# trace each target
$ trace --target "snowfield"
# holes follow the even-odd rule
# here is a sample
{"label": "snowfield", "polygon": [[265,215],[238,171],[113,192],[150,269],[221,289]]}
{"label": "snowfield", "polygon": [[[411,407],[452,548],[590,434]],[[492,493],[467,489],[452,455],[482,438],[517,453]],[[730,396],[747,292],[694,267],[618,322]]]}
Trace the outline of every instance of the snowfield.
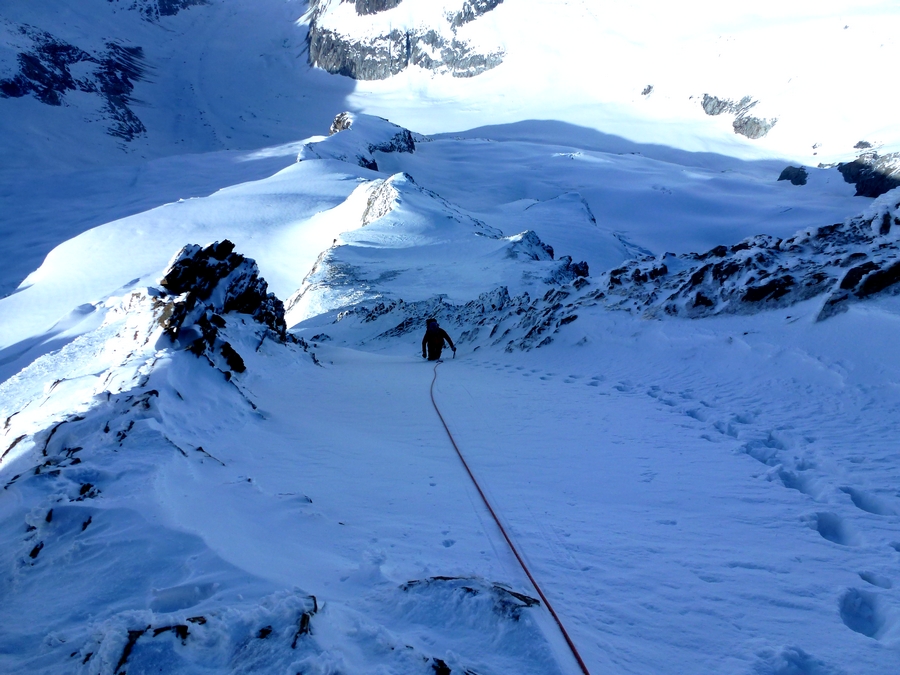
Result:
{"label": "snowfield", "polygon": [[[900,668],[900,188],[863,198],[830,163],[854,159],[864,139],[880,154],[899,149],[893,106],[860,102],[883,88],[883,68],[846,68],[850,52],[886,63],[896,51],[897,9],[886,2],[763,5],[699,12],[640,3],[604,8],[583,1],[427,2],[86,2],[58,20],[54,9],[16,1],[0,10],[0,137],[3,142],[0,312],[0,672],[102,675],[239,673],[421,675],[725,673],[736,675],[894,675]],[[397,31],[431,41],[433,69],[408,64],[386,79],[353,80],[306,66],[306,30],[360,51],[334,54],[380,72],[378,40]],[[538,592],[506,543],[441,424],[438,409],[486,497],[585,662],[581,669]],[[64,106],[43,104],[26,81],[28,52],[53,61]],[[437,317],[458,348],[437,365],[422,359],[421,340],[429,317]],[[125,63],[100,58],[140,44],[145,72],[110,96],[110,72],[126,77]],[[132,117],[146,127],[129,140],[103,130]],[[778,179],[787,165],[806,167],[805,185]],[[749,139],[744,132],[777,118],[765,136]],[[503,53],[496,65],[468,57]]]}

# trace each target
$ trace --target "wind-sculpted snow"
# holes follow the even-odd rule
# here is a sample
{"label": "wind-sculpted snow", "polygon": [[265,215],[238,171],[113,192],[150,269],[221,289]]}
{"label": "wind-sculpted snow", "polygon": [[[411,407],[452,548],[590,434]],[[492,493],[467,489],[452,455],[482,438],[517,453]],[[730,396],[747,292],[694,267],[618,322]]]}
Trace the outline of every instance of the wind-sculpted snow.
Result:
{"label": "wind-sculpted snow", "polygon": [[415,152],[415,140],[411,132],[384,119],[367,115],[359,116],[349,112],[344,112],[337,115],[331,125],[329,138],[306,143],[298,155],[297,161],[313,159],[331,159],[354,163],[377,172],[378,166],[374,156],[375,152],[390,153],[394,152],[411,153]]}
{"label": "wind-sculpted snow", "polygon": [[732,246],[719,246],[704,254],[665,255],[634,260],[608,273],[604,280],[610,305],[655,316],[670,315],[701,317],[724,313],[753,313],[761,310],[789,306],[820,295],[827,296],[818,318],[823,319],[845,310],[848,304],[884,293],[897,292],[900,278],[900,194],[896,190],[878,199],[863,215],[834,225],[810,228],[785,239],[764,235],[749,238]]}
{"label": "wind-sculpted snow", "polygon": [[334,73],[360,80],[376,80],[388,78],[414,66],[455,77],[474,77],[502,63],[504,53],[500,48],[483,48],[461,35],[461,29],[500,4],[503,0],[467,0],[447,3],[445,7],[428,1],[406,0],[406,5],[415,5],[416,19],[398,15],[396,23],[383,18],[401,3],[397,0],[382,2],[356,2],[354,10],[346,3],[333,0],[318,0],[312,3],[308,39],[310,64]]}

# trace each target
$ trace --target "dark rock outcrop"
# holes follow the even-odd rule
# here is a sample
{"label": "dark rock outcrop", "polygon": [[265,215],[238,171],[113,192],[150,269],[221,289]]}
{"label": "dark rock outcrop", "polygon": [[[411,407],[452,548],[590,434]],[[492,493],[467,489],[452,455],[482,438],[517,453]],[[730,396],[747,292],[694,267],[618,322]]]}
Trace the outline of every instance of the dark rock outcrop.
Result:
{"label": "dark rock outcrop", "polygon": [[856,184],[856,196],[877,197],[895,188],[900,186],[900,153],[893,153],[881,155],[873,151],[861,154],[858,158],[851,162],[838,164],[837,168],[846,182]]}
{"label": "dark rock outcrop", "polygon": [[[109,124],[107,133],[125,140],[131,140],[147,131],[144,125],[130,107],[135,82],[141,80],[145,72],[143,49],[137,46],[125,46],[109,41],[104,52],[88,52],[40,30],[24,25],[18,31],[32,42],[32,48],[17,55],[19,70],[13,77],[0,80],[0,97],[16,98],[30,95],[47,105],[60,106],[65,105],[65,95],[73,90],[99,96],[104,102],[104,112]],[[90,73],[76,77],[69,68],[77,64],[90,64]]]}
{"label": "dark rock outcrop", "polygon": [[748,96],[743,97],[740,101],[719,98],[705,93],[700,104],[707,115],[715,116],[727,113],[736,115],[732,125],[735,133],[742,135],[753,140],[764,137],[776,123],[777,119],[768,119],[756,117],[749,115],[749,111],[759,103]]}
{"label": "dark rock outcrop", "polygon": [[234,244],[227,240],[206,246],[186,245],[173,259],[160,282],[165,292],[161,298],[165,301],[170,296],[177,296],[168,305],[161,318],[165,331],[175,343],[188,348],[197,355],[207,354],[214,363],[220,354],[224,360],[228,371],[241,372],[245,370],[244,361],[231,345],[220,337],[220,330],[227,326],[224,315],[233,312],[248,315],[277,340],[283,342],[288,339],[283,303],[268,290],[267,283],[260,275],[255,261],[234,252]]}
{"label": "dark rock outcrop", "polygon": [[792,185],[806,185],[808,177],[808,171],[803,167],[788,166],[782,171],[777,180],[782,181],[786,180],[790,181]]}
{"label": "dark rock outcrop", "polygon": [[[359,80],[372,80],[385,79],[401,72],[411,65],[441,73],[448,73],[456,77],[473,77],[500,64],[503,57],[503,51],[481,52],[464,40],[456,38],[457,29],[496,7],[503,0],[466,0],[458,11],[445,15],[446,25],[427,28],[405,29],[396,28],[384,34],[360,38],[345,34],[338,29],[327,25],[327,7],[314,1],[307,38],[310,65],[317,66],[331,73],[343,75]],[[356,12],[361,15],[373,14],[390,9],[399,4],[399,0],[356,0]]]}

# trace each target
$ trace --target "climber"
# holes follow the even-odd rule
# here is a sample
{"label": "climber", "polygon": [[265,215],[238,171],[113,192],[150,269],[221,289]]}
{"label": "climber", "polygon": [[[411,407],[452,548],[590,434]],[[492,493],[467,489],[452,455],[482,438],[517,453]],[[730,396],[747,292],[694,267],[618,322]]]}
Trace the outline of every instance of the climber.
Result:
{"label": "climber", "polygon": [[440,359],[445,340],[453,351],[455,356],[456,349],[450,337],[438,324],[437,320],[433,318],[429,318],[426,323],[426,332],[422,340],[422,356],[426,359],[426,345],[427,347],[427,360],[436,361]]}

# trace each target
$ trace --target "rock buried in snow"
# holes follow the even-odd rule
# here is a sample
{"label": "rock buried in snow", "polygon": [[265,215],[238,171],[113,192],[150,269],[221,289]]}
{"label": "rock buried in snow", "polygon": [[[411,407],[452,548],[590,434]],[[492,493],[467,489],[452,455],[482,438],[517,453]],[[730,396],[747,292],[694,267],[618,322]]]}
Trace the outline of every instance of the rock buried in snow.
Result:
{"label": "rock buried in snow", "polygon": [[404,592],[417,593],[423,592],[430,593],[436,592],[452,595],[456,599],[474,598],[479,595],[489,598],[494,612],[510,620],[517,621],[521,618],[523,610],[540,604],[540,600],[512,590],[504,585],[495,583],[491,584],[482,579],[475,577],[460,577],[436,576],[425,579],[409,581],[400,587]]}

